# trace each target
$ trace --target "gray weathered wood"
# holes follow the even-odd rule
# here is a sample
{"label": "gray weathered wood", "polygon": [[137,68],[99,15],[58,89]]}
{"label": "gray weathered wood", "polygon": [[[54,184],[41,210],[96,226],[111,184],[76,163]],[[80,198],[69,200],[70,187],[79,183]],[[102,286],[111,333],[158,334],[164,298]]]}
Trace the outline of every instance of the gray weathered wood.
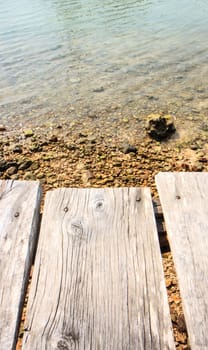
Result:
{"label": "gray weathered wood", "polygon": [[7,350],[15,349],[18,330],[22,309],[29,270],[31,266],[31,258],[33,257],[34,245],[36,238],[38,224],[40,197],[40,187],[38,182],[14,181],[0,181],[0,350]]}
{"label": "gray weathered wood", "polygon": [[123,189],[60,189],[47,193],[40,234],[29,301],[26,328],[23,343],[23,350],[67,350],[71,349],[90,350],[98,350],[173,349],[174,346],[167,298],[163,275],[161,258],[151,198],[149,189]]}
{"label": "gray weathered wood", "polygon": [[190,339],[191,349],[203,350],[208,349],[208,173],[161,173],[156,176],[156,181],[164,214],[170,244],[177,272],[187,326]]}

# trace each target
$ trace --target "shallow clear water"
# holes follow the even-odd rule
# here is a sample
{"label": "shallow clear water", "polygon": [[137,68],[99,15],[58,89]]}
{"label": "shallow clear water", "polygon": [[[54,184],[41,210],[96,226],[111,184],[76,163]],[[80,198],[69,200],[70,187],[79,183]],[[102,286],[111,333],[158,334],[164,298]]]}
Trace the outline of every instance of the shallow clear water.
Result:
{"label": "shallow clear water", "polygon": [[18,0],[0,1],[0,123],[14,124],[26,121],[42,123],[50,113],[57,116],[63,115],[72,119],[90,113],[112,113],[112,108],[119,111],[122,116],[137,114],[142,116],[151,112],[166,111],[174,114],[184,121],[189,119],[201,122],[208,114],[208,91],[207,87],[208,73],[208,2],[204,0],[102,0]]}

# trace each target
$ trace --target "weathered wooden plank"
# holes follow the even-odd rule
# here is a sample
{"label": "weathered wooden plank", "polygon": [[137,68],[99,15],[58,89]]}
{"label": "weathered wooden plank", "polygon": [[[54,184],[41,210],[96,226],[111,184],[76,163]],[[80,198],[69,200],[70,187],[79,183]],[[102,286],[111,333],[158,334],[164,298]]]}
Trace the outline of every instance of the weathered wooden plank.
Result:
{"label": "weathered wooden plank", "polygon": [[173,349],[174,347],[166,291],[164,282],[160,252],[151,198],[149,189],[61,189],[47,193],[43,215],[28,308],[26,327],[27,331],[24,336],[23,345],[23,350],[63,349],[98,350]]}
{"label": "weathered wooden plank", "polygon": [[40,189],[39,182],[13,181],[0,181],[0,350],[6,350],[15,349],[17,335],[24,298],[25,290],[27,283],[27,279],[34,251],[34,245],[36,240],[38,223],[40,199]]}
{"label": "weathered wooden plank", "polygon": [[179,281],[179,285],[182,298],[185,316],[192,350],[199,349],[203,350],[208,348],[208,252],[208,173],[161,173],[156,176],[156,181],[164,214],[170,244],[174,260]]}

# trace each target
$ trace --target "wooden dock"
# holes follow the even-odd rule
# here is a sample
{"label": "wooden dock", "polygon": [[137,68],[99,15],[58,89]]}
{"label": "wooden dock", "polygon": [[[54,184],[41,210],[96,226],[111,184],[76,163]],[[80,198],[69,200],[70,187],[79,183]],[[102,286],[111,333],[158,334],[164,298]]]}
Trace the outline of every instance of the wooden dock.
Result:
{"label": "wooden dock", "polygon": [[[35,255],[34,269],[29,297],[23,344],[23,350],[99,350],[166,350],[175,349],[162,265],[161,254],[156,219],[161,213],[155,215],[149,188],[58,189],[48,192],[45,199],[41,225],[40,224],[40,210],[41,190],[38,182],[22,181],[0,181],[0,350],[15,350],[29,272]],[[206,292],[208,288],[207,270],[208,266],[208,208],[207,204],[208,186],[208,173],[159,173],[156,179],[171,248],[177,271],[191,347],[191,349],[208,349],[208,340],[207,331],[208,325]]]}
{"label": "wooden dock", "polygon": [[158,189],[164,214],[170,245],[177,273],[184,311],[191,349],[203,350],[208,349],[208,299],[207,295],[208,291],[208,173],[161,173],[156,176],[156,182]]}

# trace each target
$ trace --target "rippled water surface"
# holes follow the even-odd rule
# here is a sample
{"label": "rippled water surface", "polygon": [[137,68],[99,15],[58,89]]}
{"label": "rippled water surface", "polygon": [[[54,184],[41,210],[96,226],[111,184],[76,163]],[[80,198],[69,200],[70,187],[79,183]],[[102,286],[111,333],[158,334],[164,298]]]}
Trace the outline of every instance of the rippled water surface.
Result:
{"label": "rippled water surface", "polygon": [[90,113],[112,113],[112,110],[119,110],[121,115],[146,114],[160,110],[168,111],[185,120],[204,121],[208,115],[208,4],[207,0],[79,0],[0,0],[0,114],[1,122],[14,124],[21,121],[42,122],[50,113],[59,117],[61,114],[71,119]]}

